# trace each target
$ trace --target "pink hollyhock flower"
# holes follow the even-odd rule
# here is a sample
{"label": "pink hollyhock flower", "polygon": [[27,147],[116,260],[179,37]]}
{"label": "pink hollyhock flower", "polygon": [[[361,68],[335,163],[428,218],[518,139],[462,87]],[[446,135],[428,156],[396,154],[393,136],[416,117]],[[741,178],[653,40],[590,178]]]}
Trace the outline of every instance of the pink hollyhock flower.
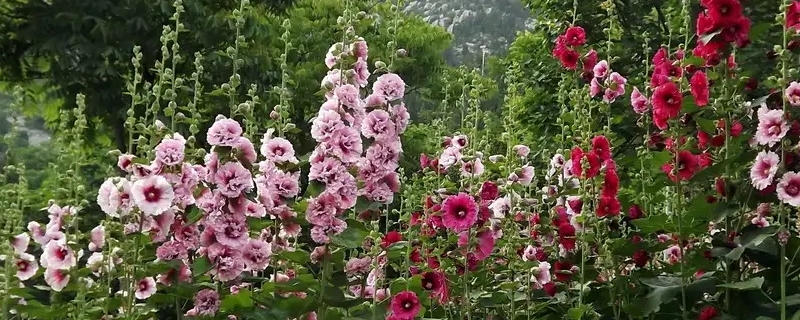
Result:
{"label": "pink hollyhock flower", "polygon": [[800,206],[800,174],[793,172],[789,171],[784,174],[780,180],[777,185],[777,195],[779,200],[792,206],[796,207]]}
{"label": "pink hollyhock flower", "polygon": [[488,207],[492,212],[492,219],[503,219],[511,208],[511,201],[509,195],[504,197],[495,199]]}
{"label": "pink hollyhock flower", "polygon": [[454,146],[453,147],[449,147],[444,150],[440,156],[439,161],[439,165],[443,167],[445,170],[447,169],[461,160],[463,156],[459,148]]}
{"label": "pink hollyhock flower", "polygon": [[759,121],[755,137],[758,144],[772,147],[782,139],[790,129],[790,127],[784,118],[784,110],[769,110],[766,106],[762,106],[757,112]]}
{"label": "pink hollyhock flower", "polygon": [[207,217],[206,227],[214,230],[214,234],[216,239],[220,244],[234,248],[240,248],[248,242],[248,228],[246,218],[243,214],[219,214],[211,217]]}
{"label": "pink hollyhock flower", "polygon": [[137,299],[143,300],[148,298],[154,294],[157,291],[155,279],[152,277],[146,277],[139,280],[137,284],[136,290],[134,294]]}
{"label": "pink hollyhock flower", "polygon": [[295,163],[299,162],[295,155],[292,143],[287,140],[279,137],[273,138],[266,136],[272,134],[269,132],[262,141],[262,145],[260,149],[262,155],[266,157],[267,160],[276,163],[282,163],[286,162]]}
{"label": "pink hollyhock flower", "polygon": [[386,97],[388,101],[392,101],[404,98],[405,90],[405,84],[403,80],[396,74],[392,73],[388,73],[378,77],[374,83],[372,88],[374,93],[379,93]]}
{"label": "pink hollyhock flower", "polygon": [[477,205],[474,199],[469,195],[465,193],[460,193],[457,195],[450,196],[443,202],[443,212],[442,216],[444,226],[456,232],[460,232],[471,228],[477,220]]}
{"label": "pink hollyhock flower", "polygon": [[601,93],[602,89],[602,87],[600,83],[597,79],[598,78],[593,78],[590,83],[590,95],[591,97],[595,97]]}
{"label": "pink hollyhock flower", "polygon": [[168,166],[172,166],[180,164],[184,158],[186,140],[179,134],[175,133],[173,138],[167,138],[162,140],[155,148],[156,160]]}
{"label": "pink hollyhock flower", "polygon": [[311,135],[318,142],[324,142],[331,141],[339,130],[345,126],[339,113],[333,110],[321,110],[317,116],[312,122]]}
{"label": "pink hollyhock flower", "polygon": [[185,314],[188,316],[214,316],[218,310],[221,304],[219,294],[215,291],[211,289],[203,289],[195,295],[194,300],[194,307]]}
{"label": "pink hollyhock flower", "polygon": [[344,127],[338,130],[329,143],[332,148],[332,154],[336,155],[343,162],[349,164],[357,162],[363,151],[363,147],[361,137],[358,131],[351,127]]}
{"label": "pink hollyhock flower", "polygon": [[365,104],[367,108],[372,108],[383,107],[386,103],[386,97],[385,97],[379,93],[374,93],[372,94],[371,94],[365,98]]}
{"label": "pink hollyhock flower", "polygon": [[552,276],[550,271],[551,267],[550,263],[541,260],[535,270],[535,274],[531,279],[535,284],[537,288],[544,288],[545,285],[552,282]]}
{"label": "pink hollyhock flower", "polygon": [[278,170],[267,177],[268,181],[267,182],[270,190],[285,198],[292,198],[298,195],[300,190],[299,185],[300,174],[298,171],[290,173]]}
{"label": "pink hollyhock flower", "polygon": [[638,114],[643,114],[647,112],[649,108],[649,103],[648,98],[641,93],[637,87],[634,87],[633,91],[631,94],[631,102],[634,112]]}
{"label": "pink hollyhock flower", "polygon": [[680,262],[682,260],[681,249],[679,245],[672,245],[663,251],[664,259],[667,263],[671,264],[675,264]]}
{"label": "pink hollyhock flower", "polygon": [[[346,81],[344,76],[341,70],[337,69],[333,69],[328,71],[328,72],[321,82],[322,87],[327,89],[331,89],[337,86]],[[331,99],[333,96],[332,92],[331,92],[326,93],[326,98]]]}
{"label": "pink hollyhock flower", "polygon": [[68,270],[61,270],[59,269],[47,268],[44,273],[45,282],[53,291],[57,292],[61,292],[67,285],[69,281],[70,277]]}
{"label": "pink hollyhock flower", "polygon": [[403,134],[407,128],[410,120],[410,115],[404,103],[400,103],[392,106],[391,108],[391,112],[393,116],[393,119],[397,126],[396,129],[396,134]]}
{"label": "pink hollyhock flower", "polygon": [[420,302],[415,292],[409,291],[404,291],[397,294],[392,298],[391,305],[391,309],[392,315],[401,319],[412,319],[417,316],[420,310]]}
{"label": "pink hollyhock flower", "polygon": [[528,165],[524,165],[517,174],[519,183],[526,186],[531,184],[535,174],[534,169],[534,168]]}
{"label": "pink hollyhock flower", "polygon": [[236,151],[241,155],[237,157],[241,161],[245,161],[252,164],[256,162],[257,158],[257,154],[254,146],[252,142],[248,138],[244,137],[240,137],[233,146]]}
{"label": "pink hollyhock flower", "polygon": [[612,103],[619,97],[625,94],[625,86],[628,80],[616,72],[611,73],[611,74],[606,82],[606,88],[603,99],[607,103]]}
{"label": "pink hollyhock flower", "polygon": [[366,87],[370,74],[369,68],[367,63],[364,59],[360,58],[353,64],[353,69],[355,73],[355,82],[362,88]]}
{"label": "pink hollyhock flower", "polygon": [[796,107],[800,107],[800,83],[794,81],[785,89],[785,96],[787,100],[792,106]]}
{"label": "pink hollyhock flower", "polygon": [[168,181],[162,176],[155,175],[142,179],[136,181],[131,188],[131,192],[133,201],[142,212],[148,215],[160,215],[171,207],[175,195],[172,187]]}
{"label": "pink hollyhock flower", "polygon": [[15,253],[22,253],[26,251],[28,246],[30,242],[30,237],[28,233],[23,232],[19,234],[12,238],[11,243]]}
{"label": "pink hollyhock flower", "polygon": [[465,162],[462,163],[461,172],[462,176],[469,177],[477,177],[482,175],[485,171],[484,165],[482,163],[480,158],[475,158],[474,160]]}
{"label": "pink hollyhock flower", "polygon": [[763,190],[770,186],[779,167],[780,160],[778,155],[771,151],[761,151],[757,156],[755,162],[750,171],[750,176],[753,186],[758,190]]}
{"label": "pink hollyhock flower", "polygon": [[243,250],[242,255],[245,265],[245,271],[263,271],[269,264],[272,253],[271,246],[266,241],[254,239],[249,239],[249,240]]}
{"label": "pink hollyhock flower", "polygon": [[363,40],[365,39],[359,38],[359,40],[357,40],[350,44],[350,51],[353,55],[355,57],[358,59],[364,59],[366,60],[368,56],[368,49],[367,42]]}
{"label": "pink hollyhock flower", "polygon": [[156,250],[156,256],[159,261],[169,261],[179,259],[184,259],[188,258],[187,248],[182,241],[178,240],[170,240],[160,245]]}
{"label": "pink hollyhock flower", "polygon": [[346,263],[345,268],[345,272],[350,276],[362,274],[367,274],[370,270],[372,266],[372,259],[369,257],[365,257],[361,258],[352,258]]}
{"label": "pink hollyhock flower", "polygon": [[765,217],[759,216],[752,218],[751,221],[752,224],[762,228],[768,227],[770,225],[769,220],[768,221]]}
{"label": "pink hollyhock flower", "polygon": [[327,226],[331,224],[333,217],[335,217],[337,213],[337,205],[335,196],[328,193],[321,193],[318,197],[309,199],[306,211],[306,218],[309,223],[319,226]]}
{"label": "pink hollyhock flower", "polygon": [[71,248],[67,245],[65,240],[52,240],[45,245],[40,261],[41,264],[44,268],[53,269],[67,270],[76,265],[76,258]]}
{"label": "pink hollyhock flower", "polygon": [[213,146],[234,146],[239,138],[241,137],[243,131],[240,125],[237,121],[231,119],[218,117],[214,124],[210,127],[207,133],[207,142]]}
{"label": "pink hollyhock flower", "polygon": [[355,86],[351,84],[345,84],[334,89],[334,95],[340,103],[344,106],[351,108],[357,108],[364,103],[360,98],[360,93],[359,89]]}
{"label": "pink hollyhock flower", "polygon": [[33,277],[36,273],[39,267],[35,260],[35,257],[32,255],[24,252],[19,254],[15,262],[15,265],[17,269],[16,276],[20,281],[25,281]]}
{"label": "pink hollyhock flower", "polygon": [[312,163],[308,176],[309,180],[315,180],[327,184],[333,183],[334,179],[342,174],[347,172],[347,170],[339,159],[332,157],[325,157],[321,161]]}
{"label": "pink hollyhock flower", "polygon": [[474,253],[476,258],[479,260],[484,260],[490,256],[494,248],[496,240],[491,230],[485,230],[478,232],[477,237],[478,240],[477,249]]}
{"label": "pink hollyhock flower", "polygon": [[607,61],[605,60],[601,60],[594,66],[593,70],[593,74],[595,78],[604,78],[607,76],[610,69]]}
{"label": "pink hollyhock flower", "polygon": [[237,198],[244,192],[251,190],[254,186],[254,182],[251,173],[238,162],[228,162],[218,168],[218,170],[214,176],[214,182],[218,188],[217,190],[223,195],[230,198]]}
{"label": "pink hollyhock flower", "polygon": [[245,264],[241,251],[233,248],[224,246],[220,244],[214,244],[208,248],[207,256],[214,266],[209,272],[214,275],[216,280],[221,281],[230,281],[236,279],[242,272],[244,270]]}
{"label": "pink hollyhock flower", "polygon": [[377,141],[385,141],[397,139],[396,124],[391,120],[391,116],[387,111],[380,109],[375,109],[367,114],[366,118],[363,120],[363,124],[361,128],[361,131],[364,137],[371,138]]}
{"label": "pink hollyhock flower", "polygon": [[324,61],[326,66],[330,69],[338,63],[340,59],[340,55],[342,52],[343,46],[341,42],[337,42],[331,46],[326,54]]}
{"label": "pink hollyhock flower", "polygon": [[531,151],[529,147],[524,145],[517,145],[513,146],[513,151],[521,158],[525,158],[529,155],[530,151]]}
{"label": "pink hollyhock flower", "polygon": [[98,191],[97,202],[103,212],[113,217],[119,217],[118,211],[121,205],[121,201],[120,194],[119,190],[115,182],[118,178],[109,178],[105,180]]}
{"label": "pink hollyhock flower", "polygon": [[97,251],[102,249],[104,245],[105,239],[105,229],[103,225],[98,225],[91,230],[90,234],[90,238],[89,251]]}
{"label": "pink hollyhock flower", "polygon": [[117,166],[122,170],[126,172],[132,172],[133,168],[133,159],[136,157],[133,155],[127,154],[123,154],[118,157]]}

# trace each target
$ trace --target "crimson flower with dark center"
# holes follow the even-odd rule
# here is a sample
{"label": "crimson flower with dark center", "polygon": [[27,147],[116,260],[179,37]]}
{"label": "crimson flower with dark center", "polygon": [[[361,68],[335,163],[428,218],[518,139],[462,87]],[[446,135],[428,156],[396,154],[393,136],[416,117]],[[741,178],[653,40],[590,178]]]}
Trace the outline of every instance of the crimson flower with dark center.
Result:
{"label": "crimson flower with dark center", "polygon": [[457,195],[449,196],[443,203],[444,211],[443,209],[442,219],[444,227],[452,230],[455,232],[460,232],[471,228],[477,220],[478,216],[478,207],[473,197],[465,193],[460,193]]}
{"label": "crimson flower with dark center", "polygon": [[420,302],[415,292],[409,291],[404,291],[397,294],[392,298],[391,305],[391,310],[393,315],[397,317],[404,318],[412,319],[417,316],[420,310]]}
{"label": "crimson flower with dark center", "polygon": [[619,200],[616,197],[603,195],[600,198],[597,205],[596,212],[595,212],[598,217],[615,216],[619,214],[621,209],[621,205]]}
{"label": "crimson flower with dark center", "polygon": [[697,156],[686,150],[683,150],[678,153],[677,160],[673,159],[669,162],[663,165],[662,169],[673,182],[681,180],[688,180],[692,178],[699,168],[699,162]]}
{"label": "crimson flower with dark center", "polygon": [[681,108],[683,99],[679,87],[675,83],[670,81],[663,84],[656,88],[652,96],[653,111],[654,115],[666,118],[673,118],[679,115]]}

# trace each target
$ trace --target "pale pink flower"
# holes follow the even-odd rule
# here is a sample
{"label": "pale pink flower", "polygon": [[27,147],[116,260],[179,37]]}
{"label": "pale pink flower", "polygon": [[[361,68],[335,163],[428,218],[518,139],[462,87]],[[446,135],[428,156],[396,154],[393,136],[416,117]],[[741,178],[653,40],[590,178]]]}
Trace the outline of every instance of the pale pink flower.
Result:
{"label": "pale pink flower", "polygon": [[44,246],[42,255],[40,258],[40,263],[44,268],[53,269],[61,269],[66,270],[71,268],[76,265],[76,258],[72,249],[68,246],[64,240],[51,240]]}
{"label": "pale pink flower", "polygon": [[367,43],[363,38],[359,38],[359,39],[350,44],[350,51],[353,55],[355,58],[360,59],[366,60],[368,57],[368,47]]}
{"label": "pale pink flower", "polygon": [[593,70],[593,74],[595,78],[605,78],[608,74],[609,70],[609,66],[607,61],[605,60],[601,60],[594,66]]}
{"label": "pale pink flower", "polygon": [[155,279],[152,277],[146,277],[139,280],[134,294],[137,299],[143,300],[148,298],[154,294],[157,291]]}
{"label": "pale pink flower", "polygon": [[70,277],[68,270],[63,270],[51,268],[47,268],[44,273],[44,277],[47,284],[53,291],[57,292],[61,292],[67,285],[69,281]]}
{"label": "pale pink flower", "polygon": [[11,244],[13,248],[15,253],[24,253],[27,249],[28,246],[30,242],[30,237],[28,233],[23,232],[13,237],[11,241]]}
{"label": "pale pink flower", "polygon": [[444,150],[440,156],[439,161],[439,165],[446,169],[455,164],[459,162],[463,157],[462,152],[461,154],[460,148],[453,146],[454,147],[449,147]]}
{"label": "pale pink flower", "polygon": [[777,185],[777,196],[779,200],[792,206],[796,207],[800,206],[800,174],[790,171],[784,174],[781,179]]}
{"label": "pale pink flower", "polygon": [[647,112],[649,108],[649,102],[648,98],[641,93],[637,87],[634,88],[631,94],[631,102],[634,112],[638,114],[643,114]]}
{"label": "pale pink flower", "polygon": [[403,134],[407,128],[410,120],[410,115],[404,103],[400,103],[392,106],[391,108],[393,119],[397,126],[396,131],[397,134]]}
{"label": "pale pink flower", "polygon": [[162,140],[155,148],[156,160],[168,166],[172,166],[180,164],[184,158],[185,146],[186,140],[179,134],[175,132],[174,138],[167,138]]}
{"label": "pale pink flower", "polygon": [[127,154],[123,154],[118,157],[117,166],[122,170],[126,172],[131,172],[133,169],[133,159],[136,157],[133,155]]}
{"label": "pale pink flower", "polygon": [[310,231],[310,235],[312,239],[315,243],[321,244],[325,244],[330,242],[330,239],[327,233],[327,227],[322,226],[318,225],[314,225],[311,229]]}
{"label": "pale pink flower", "polygon": [[[325,76],[321,82],[321,87],[331,89],[341,84],[345,78],[342,74],[341,70],[337,69],[333,69],[328,71],[327,75]],[[333,96],[332,92],[328,92],[326,95],[327,98],[331,98]]]}
{"label": "pale pink flower", "polygon": [[466,161],[462,163],[461,172],[462,176],[469,177],[478,177],[482,175],[485,171],[484,165],[482,163],[480,158],[476,158],[471,161]]}
{"label": "pale pink flower", "polygon": [[207,142],[213,146],[234,146],[241,136],[243,131],[239,123],[234,120],[226,118],[218,117],[214,124],[210,127],[207,133]]}
{"label": "pale pink flower", "polygon": [[396,124],[391,120],[391,116],[387,111],[380,109],[375,109],[367,114],[363,122],[361,129],[363,135],[368,138],[372,138],[377,141],[384,141],[397,139]]}
{"label": "pale pink flower", "polygon": [[750,178],[753,185],[757,190],[763,190],[772,184],[775,175],[779,167],[780,160],[778,154],[771,151],[761,151],[756,157],[755,161],[750,171]]}
{"label": "pale pink flower", "polygon": [[590,83],[590,95],[591,97],[595,97],[601,93],[602,89],[602,87],[600,83],[597,79],[598,78],[593,78]]}
{"label": "pale pink flower", "polygon": [[757,112],[759,121],[755,137],[759,145],[766,145],[770,147],[774,146],[777,143],[786,135],[790,127],[784,118],[784,110],[769,110],[766,106],[762,106]]}
{"label": "pale pink flower", "polygon": [[334,110],[320,110],[319,114],[314,119],[312,123],[311,132],[312,137],[318,142],[326,142],[331,140],[340,129],[345,126],[339,113]]}
{"label": "pale pink flower", "polygon": [[679,245],[672,245],[663,251],[664,260],[668,263],[671,264],[675,264],[680,262],[682,260],[681,249]]}
{"label": "pale pink flower", "polygon": [[115,182],[118,178],[109,178],[103,182],[100,187],[97,198],[97,202],[103,212],[113,217],[119,217],[118,211],[121,205],[121,200],[119,194],[119,190]]}
{"label": "pale pink flower", "polygon": [[251,190],[254,186],[254,182],[251,173],[238,162],[228,162],[218,168],[218,170],[214,176],[214,181],[218,188],[217,190],[223,195],[230,198],[235,198],[240,196],[244,192]]}
{"label": "pale pink flower", "polygon": [[359,89],[355,86],[351,84],[345,84],[334,89],[334,95],[339,102],[344,106],[351,108],[357,108],[361,106],[363,102],[360,98],[360,93]]}
{"label": "pale pink flower", "polygon": [[521,158],[525,158],[529,155],[530,151],[531,151],[529,147],[524,145],[515,145],[512,150]]}
{"label": "pale pink flower", "polygon": [[353,64],[353,69],[355,73],[355,81],[359,86],[363,88],[367,85],[370,74],[369,68],[367,63],[364,59],[360,58]]}
{"label": "pale pink flower", "polygon": [[525,185],[530,185],[534,177],[534,168],[528,165],[524,165],[520,170],[518,174],[519,180],[518,180],[520,184]]}
{"label": "pale pink flower", "polygon": [[386,97],[388,101],[392,101],[402,99],[405,93],[405,84],[403,80],[396,74],[392,73],[389,73],[379,76],[373,84],[373,92],[379,93]]}
{"label": "pale pink flower", "polygon": [[31,221],[27,223],[27,228],[35,242],[41,245],[46,245],[50,238],[46,238],[46,231],[37,221]]}
{"label": "pale pink flower", "polygon": [[169,261],[179,259],[184,259],[188,258],[188,253],[187,248],[182,241],[178,240],[170,240],[160,245],[156,250],[156,258],[160,261]]}
{"label": "pale pink flower", "polygon": [[286,162],[295,163],[295,164],[299,162],[295,155],[292,143],[281,137],[269,138],[265,136],[264,140],[262,140],[262,145],[260,149],[261,154],[265,156],[267,160],[276,163],[282,163]]}
{"label": "pale pink flower", "polygon": [[800,107],[800,83],[794,81],[785,89],[785,96],[787,100],[792,106],[796,107]]}
{"label": "pale pink flower", "polygon": [[467,146],[468,142],[468,138],[467,136],[462,134],[463,135],[457,135],[451,138],[450,140],[453,146],[459,149],[459,150],[464,148]]}
{"label": "pale pink flower", "polygon": [[[93,252],[89,257],[86,262],[86,268],[90,269],[95,276],[99,276],[105,270],[111,269],[109,268],[103,268],[106,264],[103,253],[101,252]],[[113,261],[107,261],[110,263],[113,265]]]}
{"label": "pale pink flower", "polygon": [[616,72],[611,73],[611,74],[606,82],[606,89],[604,95],[604,101],[608,103],[612,103],[619,97],[625,94],[625,86],[628,80]]}
{"label": "pale pink flower", "polygon": [[33,277],[36,273],[39,267],[35,260],[34,256],[30,254],[22,252],[18,254],[18,256],[15,262],[15,265],[17,269],[16,275],[19,280],[25,281]]}
{"label": "pale pink flower", "polygon": [[361,274],[366,274],[370,271],[372,264],[372,259],[369,257],[365,257],[361,258],[352,258],[346,263],[345,268],[345,272],[350,276]]}
{"label": "pale pink flower", "polygon": [[91,230],[90,234],[90,238],[89,251],[97,251],[102,249],[104,245],[105,241],[105,229],[103,225],[98,225]]}
{"label": "pale pink flower", "polygon": [[552,276],[550,271],[551,267],[550,263],[545,261],[541,261],[536,268],[533,275],[531,280],[534,281],[537,288],[543,288],[544,285],[552,281]]}
{"label": "pale pink flower", "polygon": [[363,152],[363,148],[361,136],[357,130],[351,127],[344,127],[337,131],[333,138],[329,143],[332,148],[332,153],[338,157],[343,162],[348,164],[357,162]]}
{"label": "pale pink flower", "polygon": [[331,46],[326,54],[325,59],[325,65],[330,69],[334,67],[338,63],[340,59],[340,55],[342,51],[342,42],[337,42]]}
{"label": "pale pink flower", "polygon": [[233,146],[235,150],[239,152],[242,155],[239,157],[240,161],[244,160],[249,163],[255,163],[257,159],[257,154],[254,146],[252,142],[248,138],[244,137],[240,137]]}
{"label": "pale pink flower", "polygon": [[138,180],[132,186],[131,190],[133,201],[142,212],[148,215],[159,215],[171,207],[175,195],[172,187],[168,181],[162,176],[157,175]]}
{"label": "pale pink flower", "polygon": [[219,298],[219,294],[215,291],[211,289],[203,289],[195,295],[194,300],[194,307],[187,312],[187,316],[211,316],[215,315],[219,308],[221,304]]}
{"label": "pale pink flower", "polygon": [[752,224],[762,228],[768,227],[770,224],[768,220],[765,217],[761,216],[757,216],[753,218],[752,217],[751,222]]}
{"label": "pale pink flower", "polygon": [[245,265],[245,271],[263,271],[269,265],[272,252],[270,244],[262,240],[253,239],[249,239],[243,250],[242,255]]}

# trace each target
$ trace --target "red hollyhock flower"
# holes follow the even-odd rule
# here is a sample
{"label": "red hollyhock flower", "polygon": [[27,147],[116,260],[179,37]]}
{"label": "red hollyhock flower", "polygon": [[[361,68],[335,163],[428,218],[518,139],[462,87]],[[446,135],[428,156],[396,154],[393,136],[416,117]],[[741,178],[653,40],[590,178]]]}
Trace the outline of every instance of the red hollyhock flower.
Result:
{"label": "red hollyhock flower", "polygon": [[582,27],[578,26],[572,26],[567,29],[564,35],[564,40],[566,45],[573,47],[578,46],[582,46],[586,41],[586,35],[585,31]]}
{"label": "red hollyhock flower", "polygon": [[698,39],[695,47],[693,50],[693,55],[703,58],[706,62],[706,66],[711,66],[719,64],[721,60],[720,54],[725,44],[724,42],[713,41],[707,43],[703,43],[701,39]]}
{"label": "red hollyhock flower", "polygon": [[787,15],[786,28],[800,30],[800,1],[795,0],[788,6],[787,11]]}
{"label": "red hollyhock flower", "polygon": [[704,1],[704,5],[707,9],[708,15],[715,23],[721,27],[725,27],[733,24],[735,20],[742,16],[743,12],[742,6],[739,0],[710,0]]}
{"label": "red hollyhock flower", "polygon": [[409,291],[404,291],[395,295],[392,299],[391,303],[391,307],[392,315],[401,318],[405,318],[412,319],[417,316],[420,310],[420,302],[415,292]]}
{"label": "red hollyhock flower", "polygon": [[664,47],[660,47],[659,49],[654,55],[652,59],[652,65],[657,66],[664,63],[671,63],[668,58],[668,54],[665,48]]}
{"label": "red hollyhock flower", "polygon": [[710,305],[705,305],[700,311],[697,318],[699,320],[712,320],[718,316],[719,314],[717,310],[714,306]]}
{"label": "red hollyhock flower", "polygon": [[499,193],[498,186],[494,183],[490,181],[486,181],[481,185],[480,192],[480,196],[481,200],[488,201],[497,199]]}
{"label": "red hollyhock flower", "polygon": [[568,282],[572,278],[571,269],[573,267],[572,263],[565,261],[556,261],[553,266],[554,266],[554,275],[557,280],[563,282]]}
{"label": "red hollyhock flower", "polygon": [[382,239],[381,245],[384,249],[397,242],[402,241],[403,237],[398,231],[392,230],[387,233]]}
{"label": "red hollyhock flower", "polygon": [[602,195],[599,200],[597,204],[596,212],[595,212],[598,217],[615,216],[619,215],[621,209],[621,205],[619,201],[616,197],[610,196]]}
{"label": "red hollyhock flower", "polygon": [[725,179],[721,177],[717,177],[715,180],[715,187],[717,194],[723,198],[727,196],[726,183]]}
{"label": "red hollyhock flower", "polygon": [[592,178],[598,175],[600,171],[601,167],[601,160],[599,156],[593,151],[587,154],[586,156],[589,167],[586,172],[586,178]]}
{"label": "red hollyhock flower", "polygon": [[688,180],[696,173],[699,168],[699,163],[696,155],[692,154],[690,151],[682,150],[677,157],[677,165],[675,159],[674,159],[662,166],[662,169],[672,181],[684,180]]}
{"label": "red hollyhock flower", "polygon": [[576,176],[581,176],[582,174],[581,159],[583,158],[584,154],[583,150],[579,147],[575,146],[572,150],[570,154],[570,159],[572,162],[571,173]]}
{"label": "red hollyhock flower", "polygon": [[709,84],[708,79],[706,75],[703,71],[697,71],[692,77],[690,81],[690,89],[692,96],[693,96],[698,107],[703,107],[707,105],[709,101]]}
{"label": "red hollyhock flower", "polygon": [[584,72],[593,72],[593,69],[597,63],[599,58],[598,57],[598,52],[593,49],[592,49],[582,58],[583,64],[583,68]]}
{"label": "red hollyhock flower", "polygon": [[711,139],[711,145],[715,147],[720,147],[724,145],[725,141],[725,136],[724,134],[720,134],[715,136]]}
{"label": "red hollyhock flower", "polygon": [[642,210],[638,205],[634,204],[629,208],[628,215],[628,216],[631,220],[635,220],[643,217],[644,214]]}
{"label": "red hollyhock flower", "polygon": [[645,266],[649,260],[649,253],[643,250],[639,250],[634,253],[632,257],[634,263],[637,267],[641,268]]}
{"label": "red hollyhock flower", "polygon": [[576,240],[575,235],[576,229],[569,223],[563,223],[558,226],[559,243],[563,246],[565,250],[570,251],[575,249]]}
{"label": "red hollyhock flower", "polygon": [[735,121],[731,127],[731,129],[730,133],[732,137],[736,137],[740,136],[743,130],[743,126],[740,122],[736,121]]}
{"label": "red hollyhock flower", "polygon": [[701,130],[699,130],[697,134],[698,144],[698,149],[702,150],[706,149],[710,140],[709,134]]}
{"label": "red hollyhock flower", "polygon": [[699,13],[696,23],[697,35],[701,36],[707,34],[713,33],[717,27],[714,20],[711,17],[704,13]]}
{"label": "red hollyhock flower", "polygon": [[411,253],[409,256],[409,260],[415,263],[420,263],[423,261],[420,253],[418,248],[415,248]]}
{"label": "red hollyhock flower", "polygon": [[706,168],[712,165],[713,163],[713,159],[711,153],[707,151],[705,151],[698,155],[697,154],[698,163],[701,169],[702,168]]}
{"label": "red hollyhock flower", "polygon": [[611,148],[609,140],[605,136],[599,135],[592,138],[591,143],[592,147],[592,151],[598,156],[601,161],[607,160],[611,158]]}
{"label": "red hollyhock flower", "polygon": [[683,98],[678,86],[673,82],[668,82],[658,87],[654,92],[652,98],[653,111],[654,115],[658,115],[665,118],[672,118],[678,116],[680,112]]}
{"label": "red hollyhock flower", "polygon": [[541,286],[544,288],[543,289],[548,296],[555,296],[557,293],[557,288],[554,282],[549,282]]}

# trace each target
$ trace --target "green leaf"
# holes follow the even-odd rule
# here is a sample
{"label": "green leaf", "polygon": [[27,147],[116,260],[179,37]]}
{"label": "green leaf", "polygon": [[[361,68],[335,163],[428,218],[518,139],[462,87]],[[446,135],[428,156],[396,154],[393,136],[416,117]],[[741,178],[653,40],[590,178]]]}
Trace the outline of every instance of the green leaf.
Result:
{"label": "green leaf", "polygon": [[725,253],[725,258],[729,260],[734,261],[739,260],[742,254],[745,250],[745,246],[740,246],[735,248],[726,254]]}
{"label": "green leaf", "polygon": [[363,243],[364,239],[369,235],[369,231],[367,231],[363,224],[356,220],[352,219],[347,220],[348,227],[340,234],[331,237],[331,242],[342,247],[351,249],[360,247]]}
{"label": "green leaf", "polygon": [[278,254],[279,258],[287,260],[301,264],[304,264],[310,261],[310,254],[302,249],[297,249],[294,251],[283,251]]}
{"label": "green leaf", "polygon": [[194,260],[193,264],[192,265],[192,273],[193,277],[197,277],[202,276],[202,275],[210,270],[212,265],[208,258],[204,256],[204,257],[199,258]]}
{"label": "green leaf", "polygon": [[249,308],[253,306],[252,292],[249,289],[241,288],[238,293],[229,295],[224,298],[221,303],[221,309],[224,311],[230,311],[235,310],[239,308]]}
{"label": "green leaf", "polygon": [[369,200],[365,197],[363,196],[358,196],[356,204],[354,209],[356,213],[360,213],[368,211],[379,210],[383,204],[377,202],[373,202]]}
{"label": "green leaf", "polygon": [[728,288],[740,290],[753,290],[760,289],[764,282],[764,277],[755,277],[757,278],[752,278],[745,281],[733,283],[720,284],[718,287]]}

